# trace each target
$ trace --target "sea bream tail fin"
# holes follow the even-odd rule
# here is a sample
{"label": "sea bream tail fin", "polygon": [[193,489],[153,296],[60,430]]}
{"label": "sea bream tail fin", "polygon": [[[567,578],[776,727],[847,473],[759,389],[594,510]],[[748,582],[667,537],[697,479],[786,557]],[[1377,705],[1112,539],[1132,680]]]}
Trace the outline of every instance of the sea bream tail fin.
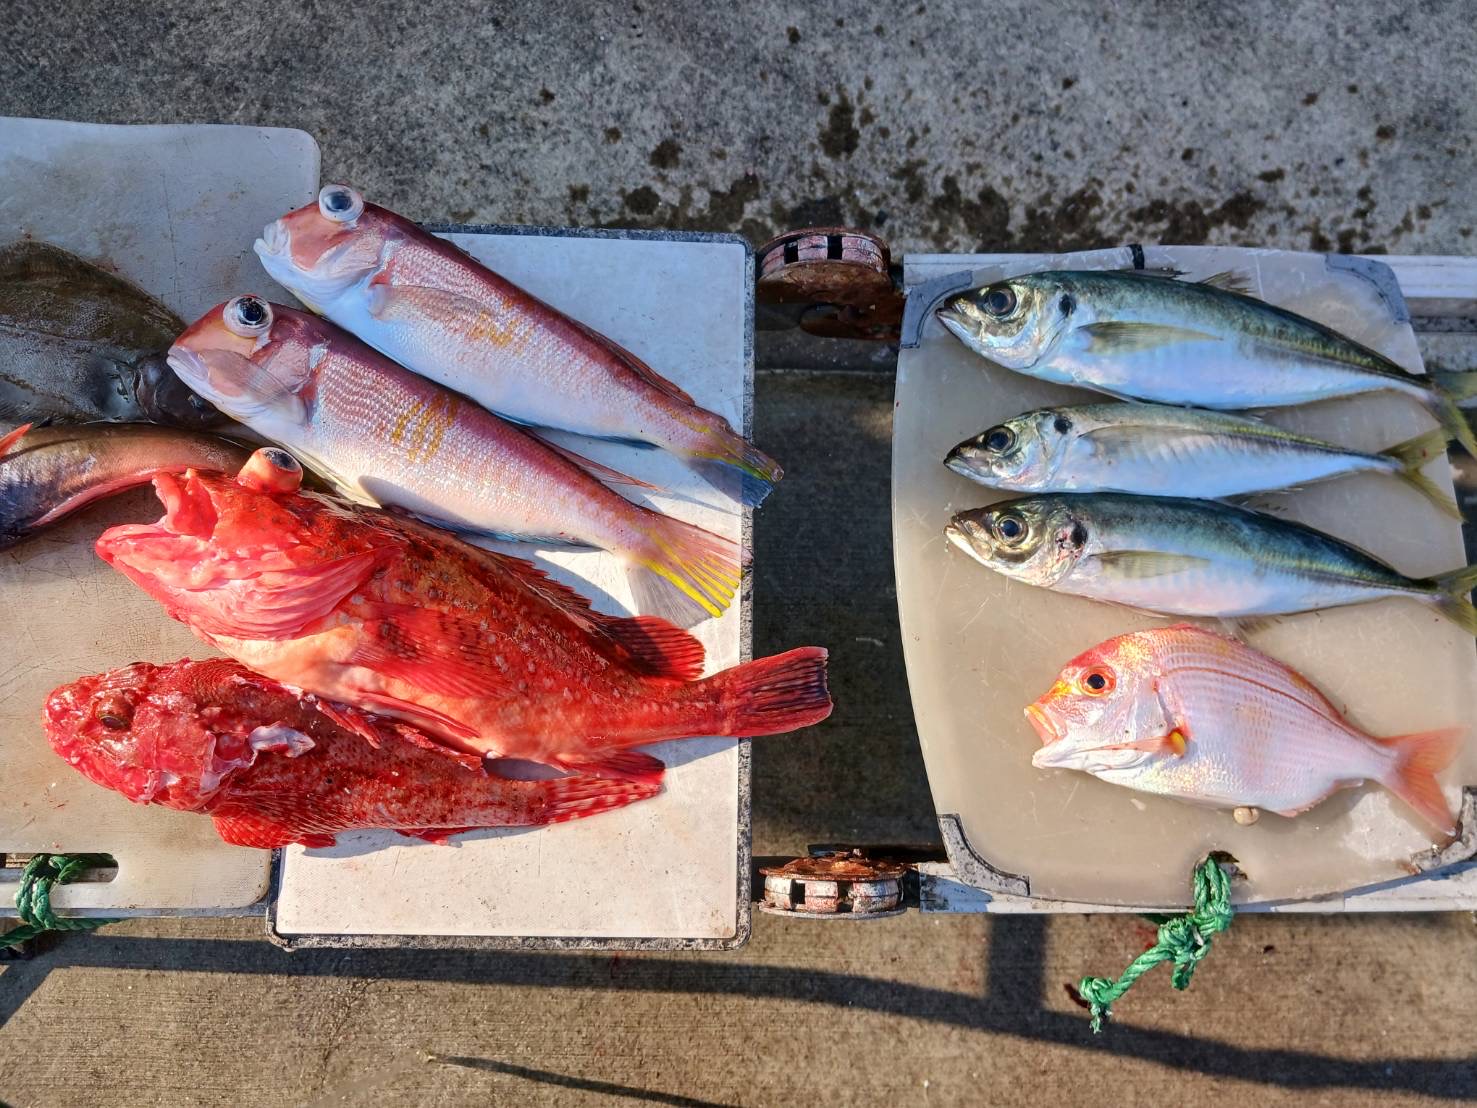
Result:
{"label": "sea bream tail fin", "polygon": [[777,655],[748,662],[710,677],[704,683],[718,690],[716,718],[708,724],[713,734],[739,737],[784,733],[817,723],[830,716],[833,706],[828,687],[826,670],[828,651],[820,647],[802,647]]}
{"label": "sea bream tail fin", "polygon": [[1437,590],[1430,594],[1436,609],[1470,635],[1477,636],[1477,608],[1473,604],[1469,593],[1477,586],[1477,564],[1431,578],[1426,582]]}
{"label": "sea bream tail fin", "polygon": [[654,513],[650,515],[643,546],[629,553],[631,583],[639,613],[658,616],[687,628],[710,616],[718,617],[730,606],[742,581],[744,566],[739,543],[690,524]]}
{"label": "sea bream tail fin", "polygon": [[1431,730],[1379,739],[1382,744],[1394,750],[1399,758],[1382,784],[1417,812],[1425,821],[1445,835],[1452,836],[1456,834],[1456,820],[1435,776],[1451,763],[1460,749],[1467,732],[1463,727]]}
{"label": "sea bream tail fin", "polygon": [[1477,399],[1477,372],[1455,372],[1433,371],[1429,374],[1431,383],[1425,397],[1425,405],[1446,431],[1449,438],[1455,438],[1472,456],[1477,457],[1477,437],[1460,405]]}
{"label": "sea bream tail fin", "polygon": [[1401,465],[1396,475],[1413,487],[1444,513],[1458,520],[1463,518],[1460,510],[1454,499],[1423,473],[1423,468],[1432,458],[1445,455],[1448,436],[1444,429],[1437,429],[1397,444],[1381,453]]}
{"label": "sea bream tail fin", "polygon": [[708,430],[703,444],[686,451],[686,459],[690,467],[718,490],[747,507],[759,507],[784,474],[778,463],[739,435],[724,426]]}

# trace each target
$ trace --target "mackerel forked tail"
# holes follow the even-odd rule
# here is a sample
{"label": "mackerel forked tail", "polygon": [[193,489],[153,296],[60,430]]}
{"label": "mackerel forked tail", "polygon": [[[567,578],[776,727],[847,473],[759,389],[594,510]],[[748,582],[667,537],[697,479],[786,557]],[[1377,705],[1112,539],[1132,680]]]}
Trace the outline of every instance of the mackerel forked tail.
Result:
{"label": "mackerel forked tail", "polygon": [[628,554],[631,586],[640,614],[657,615],[683,627],[690,627],[708,617],[719,617],[730,605],[742,581],[744,565],[738,543],[685,522],[651,513],[643,547]]}
{"label": "mackerel forked tail", "polygon": [[1431,386],[1426,395],[1426,406],[1447,432],[1449,437],[1457,440],[1468,452],[1477,458],[1477,436],[1459,405],[1477,398],[1477,372],[1457,372],[1431,371],[1430,376]]}
{"label": "mackerel forked tail", "polygon": [[703,443],[684,452],[689,465],[713,486],[747,507],[758,507],[784,474],[780,465],[742,437],[724,426],[707,430]]}
{"label": "mackerel forked tail", "polygon": [[1473,605],[1470,594],[1477,585],[1477,564],[1428,579],[1428,583],[1436,589],[1430,595],[1435,608],[1471,635],[1477,636],[1477,608]]}
{"label": "mackerel forked tail", "polygon": [[1446,429],[1437,429],[1397,444],[1381,452],[1401,466],[1395,474],[1423,495],[1444,513],[1458,520],[1463,518],[1456,501],[1423,473],[1423,468],[1432,458],[1445,455],[1448,438]]}

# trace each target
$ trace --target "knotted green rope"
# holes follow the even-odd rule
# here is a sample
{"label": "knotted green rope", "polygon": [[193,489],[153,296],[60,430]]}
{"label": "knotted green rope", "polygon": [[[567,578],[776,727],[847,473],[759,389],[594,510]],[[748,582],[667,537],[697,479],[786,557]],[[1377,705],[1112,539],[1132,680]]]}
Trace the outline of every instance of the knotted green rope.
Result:
{"label": "knotted green rope", "polygon": [[105,918],[60,917],[53,912],[50,900],[52,885],[69,883],[87,869],[115,865],[113,857],[106,854],[38,854],[31,859],[23,870],[15,898],[15,905],[22,924],[0,936],[0,948],[15,946],[48,931],[90,931],[117,920]]}
{"label": "knotted green rope", "polygon": [[1171,982],[1175,989],[1183,990],[1188,987],[1197,964],[1209,953],[1212,937],[1230,926],[1234,913],[1230,900],[1230,882],[1224,871],[1213,859],[1208,858],[1194,871],[1194,908],[1187,915],[1174,917],[1150,916],[1151,921],[1160,924],[1156,944],[1133,961],[1118,979],[1085,977],[1078,987],[1078,993],[1090,1008],[1093,1033],[1101,1032],[1105,1019],[1111,1015],[1111,1005],[1124,995],[1143,974],[1161,962],[1172,961],[1174,966]]}

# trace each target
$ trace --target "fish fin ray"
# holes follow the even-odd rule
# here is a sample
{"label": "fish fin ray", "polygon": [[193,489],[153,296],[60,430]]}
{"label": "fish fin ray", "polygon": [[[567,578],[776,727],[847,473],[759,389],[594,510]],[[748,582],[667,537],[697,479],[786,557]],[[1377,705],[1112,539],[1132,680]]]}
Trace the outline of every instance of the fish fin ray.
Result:
{"label": "fish fin ray", "polygon": [[1400,754],[1400,761],[1382,783],[1433,827],[1448,836],[1456,834],[1456,822],[1435,775],[1449,766],[1459,751],[1466,734],[1466,728],[1451,727],[1383,738],[1376,740]]}
{"label": "fish fin ray", "polygon": [[746,565],[739,543],[671,517],[655,516],[648,530],[644,547],[635,553],[629,572],[632,588],[642,614],[653,614],[682,626],[691,626],[709,616],[718,617],[730,606],[741,585]]}
{"label": "fish fin ray", "polygon": [[705,682],[719,690],[717,717],[711,724],[711,733],[737,737],[778,734],[819,723],[831,714],[833,707],[827,680],[828,651],[821,647],[801,647],[777,655],[748,662],[714,675]]}
{"label": "fish fin ray", "polygon": [[659,617],[643,616],[628,618],[604,617],[597,613],[599,631],[618,647],[634,669],[646,675],[687,681],[697,678],[701,673],[705,658],[705,649],[702,643],[685,630]]}
{"label": "fish fin ray", "polygon": [[1136,353],[1179,342],[1204,341],[1221,341],[1218,336],[1172,325],[1130,321],[1105,321],[1084,325],[1075,329],[1089,338],[1089,352],[1096,355]]}
{"label": "fish fin ray", "polygon": [[33,427],[33,423],[25,423],[0,438],[0,458],[4,458]]}
{"label": "fish fin ray", "polygon": [[1197,556],[1170,552],[1132,550],[1128,551],[1110,551],[1095,555],[1096,559],[1107,573],[1120,579],[1135,580],[1159,577],[1202,568],[1210,564],[1209,559]]}
{"label": "fish fin ray", "polygon": [[1456,439],[1467,452],[1477,458],[1477,437],[1460,404],[1477,396],[1477,372],[1454,372],[1432,371],[1430,375],[1431,385],[1422,399],[1426,407],[1442,426],[1450,438]]}
{"label": "fish fin ray", "polygon": [[1395,445],[1383,451],[1383,455],[1390,458],[1401,466],[1396,475],[1425,497],[1446,515],[1461,521],[1463,516],[1455,500],[1424,474],[1423,467],[1431,459],[1445,454],[1449,436],[1444,428],[1438,428]]}
{"label": "fish fin ray", "polygon": [[[371,706],[371,710],[389,712],[402,717],[410,726],[407,731],[422,729],[442,731],[470,743],[481,738],[477,731],[461,721],[422,705],[385,694],[360,692],[356,698]],[[424,735],[425,742],[417,741],[401,730],[401,736],[424,748],[446,752],[459,759],[475,759],[480,766],[482,756],[438,742],[432,735]]]}
{"label": "fish fin ray", "polygon": [[382,736],[367,714],[349,705],[324,700],[314,697],[314,703],[319,712],[340,727],[363,738],[372,748],[379,749],[382,744]]}
{"label": "fish fin ray", "polygon": [[542,811],[542,823],[562,822],[593,815],[651,797],[661,791],[660,777],[632,779],[574,776],[547,782],[547,799]]}
{"label": "fish fin ray", "polygon": [[655,784],[661,782],[666,767],[659,759],[638,751],[607,748],[562,752],[554,758],[554,764],[565,770],[597,777],[632,781],[642,784]]}
{"label": "fish fin ray", "polygon": [[709,431],[709,447],[691,450],[685,455],[689,467],[716,489],[747,507],[759,507],[782,477],[783,469],[776,461],[737,434],[724,427]]}
{"label": "fish fin ray", "polygon": [[218,836],[227,844],[260,849],[273,849],[295,844],[311,848],[322,848],[334,846],[337,838],[333,834],[297,831],[290,823],[260,812],[233,812],[229,814],[212,816]]}
{"label": "fish fin ray", "polygon": [[1254,297],[1250,276],[1240,271],[1228,270],[1219,272],[1198,280],[1195,283],[1244,296]]}
{"label": "fish fin ray", "polygon": [[368,667],[386,676],[409,682],[424,692],[453,697],[487,697],[513,693],[513,684],[495,661],[499,646],[479,624],[447,611],[377,602],[366,606],[360,642],[346,660],[348,664]]}

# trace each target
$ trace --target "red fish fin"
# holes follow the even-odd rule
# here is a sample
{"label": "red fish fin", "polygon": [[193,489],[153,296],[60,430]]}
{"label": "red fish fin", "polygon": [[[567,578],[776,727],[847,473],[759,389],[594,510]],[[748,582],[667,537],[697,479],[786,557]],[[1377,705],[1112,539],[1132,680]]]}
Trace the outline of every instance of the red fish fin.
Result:
{"label": "red fish fin", "polygon": [[449,747],[439,742],[416,727],[405,724],[393,724],[393,729],[399,739],[411,745],[440,754],[457,762],[470,771],[483,773],[484,767],[482,755]]}
{"label": "red fish fin", "polygon": [[1114,749],[1127,749],[1138,750],[1154,753],[1167,753],[1183,757],[1187,749],[1188,737],[1183,730],[1177,728],[1162,736],[1157,736],[1126,742],[1112,744]]}
{"label": "red fish fin", "polygon": [[312,848],[333,846],[337,839],[331,834],[302,832],[260,813],[241,813],[213,816],[217,832],[222,840],[229,844],[262,849],[271,849],[297,844]]}
{"label": "red fish fin", "polygon": [[32,427],[33,423],[27,423],[0,437],[0,458],[4,457]]}
{"label": "red fish fin", "polygon": [[1390,774],[1382,783],[1433,827],[1448,837],[1456,833],[1455,819],[1435,775],[1447,767],[1456,756],[1466,735],[1466,729],[1458,727],[1432,730],[1379,739],[1381,743],[1393,749],[1401,758]]}
{"label": "red fish fin", "polygon": [[534,563],[506,553],[468,546],[435,527],[397,513],[396,524],[443,549],[454,543],[458,556],[477,559],[491,572],[511,577],[522,587],[539,595],[588,630],[604,654],[646,675],[690,679],[702,672],[703,646],[684,630],[660,618],[645,616],[633,618],[611,616],[594,611],[587,598],[554,579]]}
{"label": "red fish fin", "polygon": [[438,845],[446,845],[448,838],[479,829],[475,827],[456,827],[450,828],[399,829],[398,833],[403,836],[421,839],[427,842]]}
{"label": "red fish fin", "polygon": [[827,649],[819,647],[802,647],[778,655],[749,662],[715,675],[705,681],[719,692],[716,717],[709,733],[739,737],[782,733],[818,723],[830,715],[833,707],[828,688],[826,671]]}
{"label": "red fish fin", "polygon": [[351,706],[315,699],[314,702],[320,713],[342,728],[364,738],[372,748],[378,749],[381,745],[381,736],[374,724],[366,714]]}
{"label": "red fish fin", "polygon": [[643,613],[652,614],[683,626],[691,626],[710,616],[718,617],[730,606],[743,579],[744,563],[739,543],[690,524],[652,513],[644,549],[637,553],[635,563],[630,567],[631,583],[637,605]]}
{"label": "red fish fin", "polygon": [[588,458],[553,442],[537,432],[524,428],[525,432],[529,434],[558,455],[605,483],[660,491],[660,487],[626,474],[620,471]]}
{"label": "red fish fin", "polygon": [[558,755],[555,762],[559,768],[600,778],[613,778],[648,784],[659,783],[666,767],[658,758],[635,751],[606,748],[577,752],[565,752]]}
{"label": "red fish fin", "polygon": [[626,805],[655,795],[661,791],[660,779],[647,778],[628,780],[580,776],[547,781],[547,800],[540,822],[545,823],[561,822],[596,814]]}
{"label": "red fish fin", "polygon": [[689,681],[701,675],[705,657],[704,645],[688,632],[661,618],[649,616],[641,616],[633,618],[604,618],[599,628],[624,654],[632,669],[645,675]]}
{"label": "red fish fin", "polygon": [[[252,580],[229,583],[216,588],[196,591],[185,589],[172,591],[168,602],[187,613],[187,617],[177,616],[196,630],[208,634],[247,639],[281,640],[297,637],[310,624],[328,615],[342,600],[360,587],[376,571],[384,556],[384,550],[371,550],[323,563],[290,570],[268,572]],[[102,550],[110,531],[99,540],[99,553],[112,562]],[[140,579],[125,565],[123,571],[136,580]]]}
{"label": "red fish fin", "polygon": [[670,396],[686,404],[695,405],[693,398],[672,381],[660,375],[639,357],[601,333],[575,319],[566,317],[566,321],[594,342],[614,355],[630,370],[653,386]]}
{"label": "red fish fin", "polygon": [[511,683],[496,663],[497,646],[486,641],[488,633],[478,624],[448,612],[393,604],[371,604],[362,624],[363,636],[347,661],[407,682],[428,693],[454,697],[479,697],[501,695],[511,691]]}

